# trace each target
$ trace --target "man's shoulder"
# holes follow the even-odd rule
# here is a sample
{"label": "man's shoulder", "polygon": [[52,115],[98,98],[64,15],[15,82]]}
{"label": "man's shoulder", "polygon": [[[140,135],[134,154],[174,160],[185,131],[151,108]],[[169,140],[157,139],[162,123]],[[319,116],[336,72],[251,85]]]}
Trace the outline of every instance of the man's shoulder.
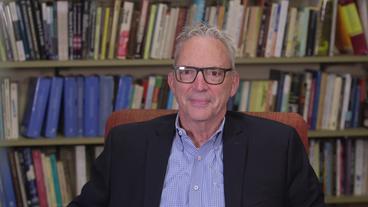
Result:
{"label": "man's shoulder", "polygon": [[118,132],[119,133],[124,131],[125,132],[129,131],[138,132],[147,132],[152,129],[156,129],[160,127],[166,126],[169,127],[170,125],[174,126],[176,115],[176,113],[172,114],[162,116],[152,119],[146,121],[134,122],[126,124],[120,124],[113,127],[110,131],[110,133],[114,133]]}
{"label": "man's shoulder", "polygon": [[253,131],[265,130],[271,133],[272,132],[276,132],[278,133],[294,131],[296,129],[290,125],[285,124],[278,121],[273,120],[259,116],[248,114],[241,112],[234,112],[228,111],[226,115],[228,120],[231,124],[236,125],[241,128]]}

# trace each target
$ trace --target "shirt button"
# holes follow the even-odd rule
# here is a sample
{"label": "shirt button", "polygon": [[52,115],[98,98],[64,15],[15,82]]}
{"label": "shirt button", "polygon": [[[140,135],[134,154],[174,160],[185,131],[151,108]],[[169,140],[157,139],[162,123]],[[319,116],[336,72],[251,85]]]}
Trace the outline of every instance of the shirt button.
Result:
{"label": "shirt button", "polygon": [[199,156],[197,158],[198,161],[202,160],[202,158],[203,157]]}
{"label": "shirt button", "polygon": [[179,130],[179,135],[181,136],[182,135],[182,131]]}
{"label": "shirt button", "polygon": [[199,186],[198,185],[194,185],[193,188],[193,190],[197,191],[198,189],[199,191]]}

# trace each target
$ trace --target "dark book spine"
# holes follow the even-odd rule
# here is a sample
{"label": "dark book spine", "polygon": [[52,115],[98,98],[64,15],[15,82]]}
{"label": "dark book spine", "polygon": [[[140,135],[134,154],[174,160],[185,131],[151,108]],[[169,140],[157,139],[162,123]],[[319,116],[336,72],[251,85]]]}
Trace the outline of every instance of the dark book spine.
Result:
{"label": "dark book spine", "polygon": [[26,0],[26,4],[27,16],[29,23],[29,28],[31,33],[32,41],[33,48],[35,57],[33,58],[37,59],[40,59],[39,45],[37,37],[38,35],[36,32],[34,17],[34,15],[32,11],[31,0]]}
{"label": "dark book spine", "polygon": [[29,20],[27,14],[27,4],[25,0],[20,0],[18,3],[18,7],[20,12],[21,28],[23,27],[24,34],[23,32],[23,34],[27,44],[28,45],[24,47],[28,47],[29,55],[29,59],[33,60],[34,58],[35,60],[35,54],[33,44],[32,37],[31,33]]}
{"label": "dark book spine", "polygon": [[41,8],[40,4],[38,0],[32,0],[31,3],[34,21],[36,33],[36,37],[40,55],[40,59],[47,59],[47,56],[45,46],[45,37],[43,24],[42,19],[42,15]]}
{"label": "dark book spine", "polygon": [[82,59],[87,59],[88,51],[88,33],[90,25],[89,23],[90,19],[89,20],[90,15],[89,10],[90,12],[90,8],[91,2],[89,1],[84,1],[83,8],[82,26],[81,43],[82,48],[81,55]]}
{"label": "dark book spine", "polygon": [[306,56],[313,56],[314,54],[315,43],[317,26],[318,14],[318,12],[313,10],[310,10],[309,20],[308,29],[307,39],[306,52]]}
{"label": "dark book spine", "polygon": [[93,0],[91,1],[90,12],[89,29],[87,41],[88,41],[88,47],[87,45],[88,51],[88,58],[93,58],[94,56],[94,49],[95,45],[94,45],[96,26],[96,8],[97,8],[96,4],[96,0]]}
{"label": "dark book spine", "polygon": [[73,9],[74,5],[74,1],[70,0],[68,6],[68,46],[69,60],[73,60],[74,59],[73,54],[73,31],[74,11]]}

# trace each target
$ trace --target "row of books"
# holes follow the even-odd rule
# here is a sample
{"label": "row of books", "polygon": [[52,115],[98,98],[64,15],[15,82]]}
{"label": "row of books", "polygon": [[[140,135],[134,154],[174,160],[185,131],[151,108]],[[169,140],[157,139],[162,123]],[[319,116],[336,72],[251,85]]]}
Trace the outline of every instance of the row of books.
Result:
{"label": "row of books", "polygon": [[[105,124],[110,114],[114,111],[125,109],[179,109],[174,95],[168,86],[166,76],[158,75],[150,75],[143,78],[135,79],[130,75],[115,76],[111,75],[91,75],[85,76],[78,75],[74,76],[45,76],[29,78],[27,83],[18,88],[18,82],[7,78],[1,79],[0,99],[2,104],[0,108],[0,139],[15,139],[19,137],[19,128],[22,136],[33,138],[41,137],[54,138],[60,132],[66,137],[89,137],[104,136]],[[361,112],[367,110],[367,103],[366,80],[347,74],[342,75],[314,70],[307,70],[302,73],[295,73],[271,69],[269,80],[241,80],[237,94],[231,98],[228,104],[228,110],[260,112],[295,112],[300,114],[309,125],[311,130],[318,130],[322,129],[333,130],[365,126],[364,121],[366,114]],[[18,93],[22,93],[26,97],[18,97]],[[18,99],[25,100],[18,103]],[[18,120],[22,120],[20,127]]]}
{"label": "row of books", "polygon": [[[80,136],[91,137],[104,136],[105,124],[107,119],[112,112],[127,108],[137,109],[141,108],[150,109],[177,109],[177,103],[172,93],[169,89],[167,82],[166,77],[157,75],[152,75],[146,78],[135,80],[131,75],[118,76],[102,75],[98,76],[96,75],[84,76],[81,75],[77,76],[72,76],[36,77],[28,79],[28,84],[24,84],[21,90],[16,87],[12,90],[4,86],[13,84],[18,87],[19,82],[10,80],[10,78],[4,78],[0,81],[2,90],[0,90],[1,97],[3,98],[0,108],[2,112],[2,116],[0,116],[0,139],[15,139],[19,137],[19,128],[22,136],[33,138],[37,138],[43,136],[50,138],[55,138],[60,131],[66,137],[76,137]],[[18,92],[22,90],[27,97],[23,103],[18,103]],[[19,114],[20,108],[25,108],[23,116]],[[20,127],[18,120],[22,120]]]}
{"label": "row of books", "polygon": [[357,196],[368,195],[368,167],[366,164],[368,161],[368,140],[364,138],[358,139],[337,139],[323,140],[314,139],[310,140],[309,158],[312,166],[316,174],[320,179],[323,184],[325,195],[333,195],[337,196],[348,195],[353,195]]}
{"label": "row of books", "polygon": [[308,124],[311,130],[318,130],[322,129],[335,130],[349,128],[355,128],[363,126],[363,113],[361,113],[366,107],[366,79],[355,77],[350,74],[339,75],[332,73],[322,72],[318,70],[307,70],[302,73],[295,73],[272,69],[270,71],[269,80],[242,80],[237,93],[229,104],[229,109],[239,111],[266,112],[274,111],[285,112],[295,112],[300,114]]}
{"label": "row of books", "polygon": [[7,2],[0,2],[0,60],[7,61],[18,61],[44,59],[72,60],[77,59],[114,59],[137,58],[170,59],[173,54],[175,38],[184,27],[201,22],[205,22],[224,30],[232,37],[236,46],[238,57],[264,57],[330,55],[337,53],[353,53],[359,55],[368,55],[367,43],[368,39],[368,3],[364,0],[324,0],[315,5],[304,4],[300,5],[284,0],[277,2],[266,0],[252,2],[235,0],[217,2],[201,0],[196,0],[191,3],[184,1],[174,1],[167,3],[156,1],[142,0],[138,2],[117,0],[111,1],[102,1],[96,0],[86,1],[64,0],[53,1],[27,0],[14,0]]}
{"label": "row of books", "polygon": [[89,178],[89,169],[93,160],[103,151],[103,146],[88,147],[82,145],[78,146],[53,148],[20,148],[10,149],[0,148],[1,169],[0,180],[0,204],[5,207],[10,206],[41,206],[39,207],[55,206],[59,207],[66,206],[81,190],[82,186],[86,183]]}

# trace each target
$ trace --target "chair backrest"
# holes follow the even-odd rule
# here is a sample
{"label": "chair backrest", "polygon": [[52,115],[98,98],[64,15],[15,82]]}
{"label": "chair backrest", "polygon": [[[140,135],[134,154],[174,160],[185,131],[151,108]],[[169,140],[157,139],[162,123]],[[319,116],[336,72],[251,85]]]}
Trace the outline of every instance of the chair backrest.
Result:
{"label": "chair backrest", "polygon": [[[106,124],[105,133],[105,138],[108,133],[110,129],[118,125],[136,122],[149,120],[157,117],[169,114],[176,113],[176,110],[169,110],[151,109],[145,110],[147,109],[130,109],[126,110],[123,110],[115,112],[109,117]],[[307,151],[308,151],[308,139],[307,134],[308,130],[308,126],[301,116],[297,113],[275,112],[243,112],[246,114],[250,115],[264,118],[280,122],[295,128],[301,139]]]}

